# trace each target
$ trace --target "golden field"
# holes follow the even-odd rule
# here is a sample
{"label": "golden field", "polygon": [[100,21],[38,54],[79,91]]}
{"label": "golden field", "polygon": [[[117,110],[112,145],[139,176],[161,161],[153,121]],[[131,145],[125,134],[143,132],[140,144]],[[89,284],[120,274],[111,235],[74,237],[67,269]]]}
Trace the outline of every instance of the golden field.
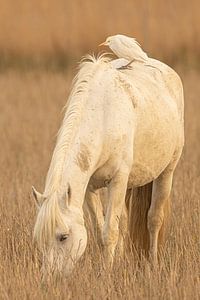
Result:
{"label": "golden field", "polygon": [[[26,0],[4,1],[0,0],[0,164],[1,168],[0,183],[0,299],[121,299],[200,299],[200,293],[200,187],[200,146],[199,142],[200,130],[200,74],[199,70],[200,36],[200,1],[173,0],[165,1],[151,0],[147,1],[131,0],[122,1],[62,0],[58,1],[46,0],[24,1]],[[40,260],[32,238],[33,227],[37,211],[31,193],[32,184],[42,193],[47,172],[56,139],[56,135],[63,117],[62,109],[66,102],[72,79],[76,72],[77,58],[88,52],[98,52],[97,45],[108,36],[116,33],[124,33],[136,37],[147,53],[172,65],[182,78],[185,92],[185,129],[186,143],[182,157],[175,173],[172,196],[172,210],[168,238],[157,269],[152,269],[146,259],[138,260],[136,253],[131,253],[127,250],[121,261],[117,256],[112,273],[108,274],[102,273],[102,257],[96,241],[91,237],[85,254],[78,264],[73,274],[67,279],[51,282],[46,287],[41,283]]]}
{"label": "golden field", "polygon": [[200,74],[191,70],[186,72],[182,68],[178,68],[184,82],[186,105],[186,146],[175,175],[172,200],[172,215],[170,231],[159,269],[154,271],[150,269],[147,261],[138,262],[135,256],[127,252],[124,258],[120,263],[117,259],[113,272],[109,275],[99,275],[101,267],[101,256],[96,243],[90,243],[84,256],[71,277],[60,282],[54,283],[45,290],[41,285],[38,256],[32,241],[32,233],[36,211],[34,201],[30,194],[32,184],[42,191],[47,170],[55,141],[55,136],[62,118],[61,110],[66,101],[66,97],[70,87],[72,71],[55,73],[47,71],[30,71],[24,72],[13,70],[8,70],[0,74],[0,85],[1,95],[0,106],[1,110],[0,127],[0,163],[2,172],[0,178],[0,299],[7,299],[148,299],[197,299],[200,294],[200,284],[199,275],[200,265],[199,246],[200,226],[199,218],[200,176],[199,172],[200,156],[200,148],[199,144],[200,126],[199,118],[200,112],[199,98],[200,90]]}

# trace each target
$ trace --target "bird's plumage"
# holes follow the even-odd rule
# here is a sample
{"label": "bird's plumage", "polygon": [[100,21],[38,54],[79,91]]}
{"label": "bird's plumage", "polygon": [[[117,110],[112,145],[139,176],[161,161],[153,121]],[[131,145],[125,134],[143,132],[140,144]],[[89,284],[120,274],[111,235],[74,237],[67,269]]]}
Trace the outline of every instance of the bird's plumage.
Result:
{"label": "bird's plumage", "polygon": [[107,38],[106,41],[101,45],[107,45],[114,53],[117,57],[126,59],[130,62],[135,60],[140,62],[145,63],[147,62],[148,58],[147,54],[143,51],[139,43],[133,38],[123,35],[115,35]]}
{"label": "bird's plumage", "polygon": [[111,60],[110,62],[112,66],[116,69],[120,69],[126,67],[129,63],[130,62],[126,59],[122,58],[118,58],[118,59]]}

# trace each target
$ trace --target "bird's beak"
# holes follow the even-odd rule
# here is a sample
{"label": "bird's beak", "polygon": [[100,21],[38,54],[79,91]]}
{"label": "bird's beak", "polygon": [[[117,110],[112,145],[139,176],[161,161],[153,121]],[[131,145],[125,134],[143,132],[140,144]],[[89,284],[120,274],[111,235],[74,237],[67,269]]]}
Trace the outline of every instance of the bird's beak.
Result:
{"label": "bird's beak", "polygon": [[97,46],[103,46],[107,45],[107,42],[106,41],[102,43]]}

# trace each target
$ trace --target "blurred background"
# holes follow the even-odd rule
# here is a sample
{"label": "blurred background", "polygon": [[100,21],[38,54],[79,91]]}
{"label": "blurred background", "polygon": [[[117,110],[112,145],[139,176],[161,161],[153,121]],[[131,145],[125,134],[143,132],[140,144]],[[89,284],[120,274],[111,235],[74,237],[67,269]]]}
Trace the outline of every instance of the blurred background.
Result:
{"label": "blurred background", "polygon": [[119,33],[129,35],[137,38],[147,53],[160,59],[164,59],[173,64],[177,61],[183,60],[193,64],[197,63],[197,58],[200,54],[200,4],[198,0],[128,0],[124,1],[116,0],[103,0],[99,1],[95,0],[60,0],[56,1],[50,0],[36,0],[32,1],[28,0],[0,0],[0,59],[1,65],[23,64],[42,65],[52,63],[61,67],[74,59],[78,58],[88,52],[96,52],[100,50],[97,47],[100,42],[104,41],[107,36]]}

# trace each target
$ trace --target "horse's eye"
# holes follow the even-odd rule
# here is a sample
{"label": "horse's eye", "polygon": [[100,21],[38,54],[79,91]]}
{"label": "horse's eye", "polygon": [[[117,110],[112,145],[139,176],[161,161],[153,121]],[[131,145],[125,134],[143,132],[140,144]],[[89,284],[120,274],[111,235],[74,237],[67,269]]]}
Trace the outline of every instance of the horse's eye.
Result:
{"label": "horse's eye", "polygon": [[70,235],[66,234],[63,234],[59,236],[59,241],[61,242],[65,241],[68,237]]}

